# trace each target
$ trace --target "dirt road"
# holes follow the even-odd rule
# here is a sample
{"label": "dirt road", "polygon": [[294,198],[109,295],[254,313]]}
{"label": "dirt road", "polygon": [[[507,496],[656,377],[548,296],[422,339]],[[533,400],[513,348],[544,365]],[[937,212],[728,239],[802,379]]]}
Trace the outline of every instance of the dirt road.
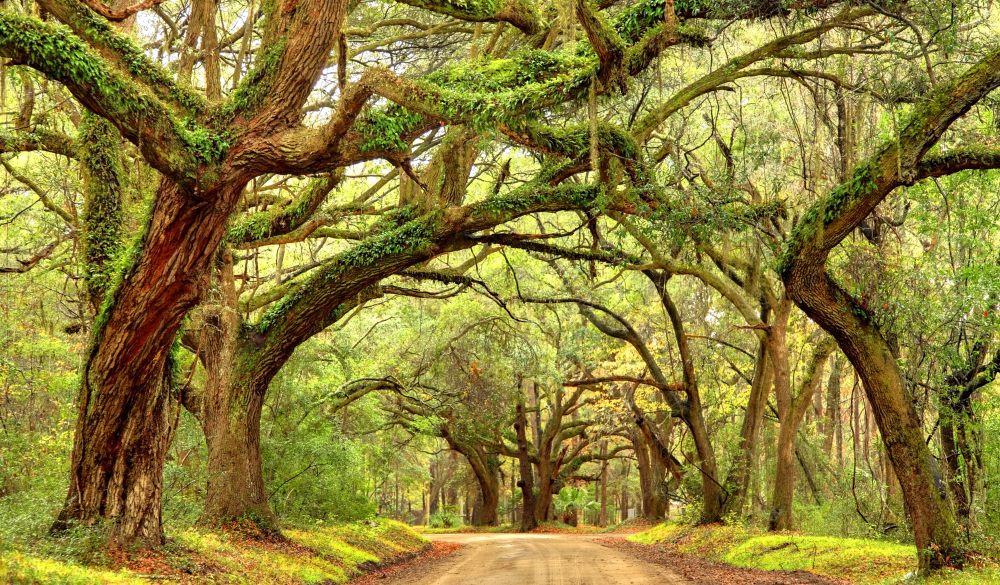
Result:
{"label": "dirt road", "polygon": [[689,582],[659,566],[639,560],[598,544],[591,537],[576,535],[544,534],[451,534],[430,536],[433,539],[461,544],[462,548],[451,556],[419,566],[382,582],[388,585],[681,585]]}

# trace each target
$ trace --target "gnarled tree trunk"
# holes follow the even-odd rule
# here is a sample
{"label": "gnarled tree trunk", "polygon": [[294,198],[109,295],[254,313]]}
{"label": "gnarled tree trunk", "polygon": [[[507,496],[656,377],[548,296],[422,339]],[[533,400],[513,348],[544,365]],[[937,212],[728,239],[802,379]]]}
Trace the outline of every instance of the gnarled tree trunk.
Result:
{"label": "gnarled tree trunk", "polygon": [[[95,324],[93,342],[84,366],[79,402],[80,406],[71,463],[70,485],[66,502],[53,528],[58,530],[76,522],[91,524],[110,519],[112,541],[160,544],[163,539],[161,520],[162,470],[176,415],[173,405],[173,364],[170,349],[185,314],[198,301],[207,279],[208,266],[226,225],[211,204],[192,205],[192,196],[165,178],[158,192],[149,227],[120,286],[111,295]],[[237,181],[213,196],[216,201],[235,200],[244,183]]]}

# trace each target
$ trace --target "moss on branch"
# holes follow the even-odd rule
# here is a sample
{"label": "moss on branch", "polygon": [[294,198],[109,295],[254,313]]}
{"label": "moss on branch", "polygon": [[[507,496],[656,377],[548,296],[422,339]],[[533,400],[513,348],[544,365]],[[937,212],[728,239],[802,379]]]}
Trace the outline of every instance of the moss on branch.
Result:
{"label": "moss on branch", "polygon": [[0,52],[19,63],[27,65],[64,84],[90,110],[112,121],[124,136],[138,145],[147,161],[154,167],[182,184],[193,187],[197,181],[200,166],[204,163],[218,161],[229,146],[225,137],[197,124],[191,119],[180,119],[155,96],[142,86],[127,78],[87,46],[83,41],[64,26],[40,21],[35,18],[0,10]]}
{"label": "moss on branch", "polygon": [[526,34],[534,35],[543,31],[543,23],[535,4],[527,0],[401,0],[405,4],[470,22],[508,22]]}
{"label": "moss on branch", "polygon": [[71,28],[74,33],[90,43],[99,50],[104,58],[119,64],[131,77],[139,82],[160,99],[178,108],[182,115],[199,116],[208,110],[208,102],[204,97],[191,89],[176,82],[173,76],[149,59],[141,48],[128,37],[120,32],[106,19],[78,0],[59,0],[58,2],[42,1],[43,6]]}
{"label": "moss on branch", "polygon": [[123,201],[125,182],[119,133],[108,121],[93,114],[86,114],[80,127],[80,148],[79,159],[83,176],[85,200],[84,205],[84,276],[92,304],[98,307],[111,279],[111,261],[120,252],[123,217]]}

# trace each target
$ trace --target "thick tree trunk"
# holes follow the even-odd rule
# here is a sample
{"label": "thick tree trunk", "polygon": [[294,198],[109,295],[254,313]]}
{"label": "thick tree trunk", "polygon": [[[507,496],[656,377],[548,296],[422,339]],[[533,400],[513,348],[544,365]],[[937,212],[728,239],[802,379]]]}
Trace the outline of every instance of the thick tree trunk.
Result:
{"label": "thick tree trunk", "polygon": [[[788,293],[806,314],[835,338],[862,381],[889,458],[898,477],[913,530],[922,571],[963,564],[966,556],[946,486],[936,461],[925,442],[921,420],[914,407],[914,401],[888,343],[868,309],[834,281],[825,268],[830,252],[858,227],[894,189],[920,176],[918,169],[928,151],[939,141],[954,121],[1000,85],[1000,51],[994,51],[952,81],[935,89],[932,97],[920,103],[893,140],[887,141],[868,161],[860,165],[825,200],[818,202],[795,228],[779,264]],[[967,168],[963,165],[935,165],[933,177]]]}
{"label": "thick tree trunk", "polygon": [[[871,322],[854,314],[847,295],[824,274],[818,275],[794,274],[789,280],[797,302],[813,319],[833,335],[861,379],[888,454],[901,486],[905,505],[913,530],[922,569],[931,570],[947,566],[961,565],[964,554],[955,517],[939,466],[925,443],[921,421],[914,408],[912,399],[888,345]],[[817,281],[826,284],[817,288],[811,284]]]}
{"label": "thick tree trunk", "polygon": [[202,194],[209,203],[192,204],[194,197],[166,179],[162,181],[142,247],[132,253],[134,260],[95,323],[92,345],[84,365],[67,500],[53,528],[57,530],[76,522],[91,524],[110,519],[112,540],[156,545],[162,542],[161,514],[162,470],[175,416],[171,404],[173,365],[170,350],[185,313],[197,303],[206,284],[209,264],[225,230],[225,217],[214,205],[230,205],[242,190],[243,181],[232,182],[219,192]]}
{"label": "thick tree trunk", "polygon": [[475,526],[497,526],[499,522],[498,509],[500,496],[498,480],[494,472],[492,481],[484,481],[477,476],[477,482],[479,489],[477,503],[472,516],[472,524]]}
{"label": "thick tree trunk", "polygon": [[555,481],[549,473],[539,472],[539,478],[540,484],[536,499],[535,514],[536,522],[539,524],[552,520],[552,510],[555,491]]}
{"label": "thick tree trunk", "polygon": [[648,444],[648,437],[638,432],[633,432],[632,441],[640,479],[640,490],[643,516],[651,522],[660,522],[666,517],[667,503],[667,491],[665,487],[665,470],[653,451],[656,447]]}
{"label": "thick tree trunk", "polygon": [[199,309],[201,329],[185,333],[185,341],[192,337],[205,372],[205,390],[198,396],[182,395],[182,403],[199,421],[204,432],[208,453],[206,498],[201,523],[211,526],[228,526],[236,524],[243,529],[254,526],[253,531],[270,537],[278,533],[275,517],[270,509],[264,483],[260,447],[260,420],[264,397],[272,376],[256,368],[257,356],[252,342],[241,335],[231,252],[224,250],[219,254],[217,297]]}
{"label": "thick tree trunk", "polygon": [[[715,455],[705,420],[692,356],[684,329],[683,321],[677,308],[666,289],[670,273],[662,272],[645,271],[646,275],[653,283],[660,296],[661,302],[670,320],[681,360],[685,393],[687,397],[687,402],[681,417],[688,425],[696,449],[702,481],[702,504],[701,523],[713,523],[722,521],[723,502],[725,498],[723,487],[719,482]],[[669,386],[659,367],[651,368],[651,373],[664,387]],[[664,390],[665,398],[669,404],[673,396]]]}
{"label": "thick tree trunk", "polygon": [[[159,546],[164,538],[161,521],[162,471],[176,416],[176,407],[170,395],[171,376],[169,367],[165,363],[159,372],[154,372],[143,388],[142,403],[135,409],[122,408],[117,416],[101,416],[100,412],[81,413],[73,455],[70,492],[53,528],[58,531],[75,524],[92,525],[104,520],[111,521],[109,541],[121,545],[139,543],[148,546]],[[100,393],[98,404],[111,402],[109,395]],[[83,402],[85,406],[88,390],[85,386]]]}
{"label": "thick tree trunk", "polygon": [[260,447],[260,420],[265,389],[251,383],[234,382],[227,391],[219,392],[216,399],[207,401],[203,423],[208,452],[208,481],[202,522],[209,525],[225,525],[233,523],[251,523],[266,535],[278,534],[276,521],[269,505],[264,481]]}
{"label": "thick tree trunk", "polygon": [[470,507],[468,520],[475,526],[495,526],[499,524],[498,510],[500,495],[500,486],[498,474],[500,462],[496,456],[487,452],[483,446],[456,442],[454,438],[446,433],[446,437],[453,448],[464,455],[469,463],[473,472],[474,483],[476,488],[475,505]]}

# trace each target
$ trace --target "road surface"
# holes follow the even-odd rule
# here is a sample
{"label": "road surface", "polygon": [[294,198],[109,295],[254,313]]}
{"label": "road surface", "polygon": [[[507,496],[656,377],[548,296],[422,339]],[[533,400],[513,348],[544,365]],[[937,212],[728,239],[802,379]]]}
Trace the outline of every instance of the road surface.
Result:
{"label": "road surface", "polygon": [[628,556],[594,542],[594,538],[581,535],[543,534],[450,534],[429,536],[431,539],[461,544],[462,548],[450,556],[415,567],[383,582],[387,585],[682,585],[689,582],[661,567]]}

